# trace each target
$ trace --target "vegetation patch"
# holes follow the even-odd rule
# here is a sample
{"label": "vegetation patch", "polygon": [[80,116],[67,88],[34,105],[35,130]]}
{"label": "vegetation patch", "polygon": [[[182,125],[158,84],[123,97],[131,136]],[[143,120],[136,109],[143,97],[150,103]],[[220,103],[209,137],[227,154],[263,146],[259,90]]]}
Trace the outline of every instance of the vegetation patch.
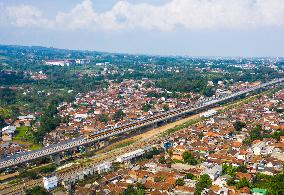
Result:
{"label": "vegetation patch", "polygon": [[27,132],[29,131],[29,127],[25,126],[21,126],[23,127],[17,127],[16,130],[16,134],[14,138],[16,140],[26,140],[27,136]]}
{"label": "vegetation patch", "polygon": [[29,150],[37,150],[43,148],[43,146],[38,144],[32,144],[29,148]]}
{"label": "vegetation patch", "polygon": [[115,149],[120,148],[122,148],[130,145],[134,143],[135,141],[134,140],[130,140],[122,143],[117,144],[115,147]]}

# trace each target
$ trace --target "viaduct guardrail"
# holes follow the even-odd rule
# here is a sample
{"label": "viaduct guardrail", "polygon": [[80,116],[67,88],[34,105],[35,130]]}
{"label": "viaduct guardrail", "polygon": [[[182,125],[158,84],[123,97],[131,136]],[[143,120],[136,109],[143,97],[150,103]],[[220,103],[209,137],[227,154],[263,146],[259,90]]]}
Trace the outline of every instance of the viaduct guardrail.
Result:
{"label": "viaduct guardrail", "polygon": [[106,139],[106,138],[121,134],[125,132],[131,131],[163,121],[165,121],[188,113],[195,112],[202,109],[206,108],[215,104],[223,102],[259,89],[283,82],[284,78],[276,79],[269,82],[265,83],[231,94],[224,95],[220,97],[216,98],[209,98],[208,100],[196,103],[194,106],[186,106],[181,108],[175,109],[155,115],[133,122],[121,125],[121,126],[103,129],[93,134],[87,138],[82,137],[63,142],[57,144],[42,148],[43,149],[23,153],[6,158],[0,160],[0,169],[3,169],[36,159],[42,157],[54,154],[61,152],[80,146]]}

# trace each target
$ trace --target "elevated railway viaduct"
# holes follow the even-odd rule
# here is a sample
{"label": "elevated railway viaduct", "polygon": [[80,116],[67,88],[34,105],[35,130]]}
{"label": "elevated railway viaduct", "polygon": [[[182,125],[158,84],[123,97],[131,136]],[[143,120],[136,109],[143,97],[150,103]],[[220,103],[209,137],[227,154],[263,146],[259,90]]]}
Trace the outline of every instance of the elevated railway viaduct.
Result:
{"label": "elevated railway viaduct", "polygon": [[158,123],[170,121],[193,113],[197,113],[207,109],[214,105],[226,102],[244,96],[248,95],[253,92],[258,92],[274,85],[283,83],[284,78],[275,79],[271,81],[237,92],[231,94],[227,94],[217,98],[209,98],[198,102],[194,105],[190,106],[185,106],[181,108],[171,110],[164,112],[142,119],[115,127],[103,129],[94,133],[88,137],[81,137],[46,147],[42,148],[43,149],[23,153],[18,155],[14,155],[8,158],[0,159],[0,169],[4,170],[3,169],[38,159],[39,158],[52,155],[66,151],[70,150],[77,147],[86,145],[108,139],[108,138],[122,134],[127,132],[131,132],[139,129],[148,127],[152,125],[157,125]]}

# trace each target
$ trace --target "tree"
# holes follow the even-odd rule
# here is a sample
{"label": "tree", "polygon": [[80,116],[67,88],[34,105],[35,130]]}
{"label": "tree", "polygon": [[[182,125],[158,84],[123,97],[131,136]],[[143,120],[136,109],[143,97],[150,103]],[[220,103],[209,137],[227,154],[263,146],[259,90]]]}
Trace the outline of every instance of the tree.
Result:
{"label": "tree", "polygon": [[130,186],[129,185],[125,191],[124,190],[124,195],[145,195],[145,190],[143,188],[139,188],[131,185]]}
{"label": "tree", "polygon": [[183,186],[185,183],[184,179],[180,178],[176,180],[176,185],[181,186]]}
{"label": "tree", "polygon": [[284,136],[284,131],[275,131],[272,135],[271,137],[277,140],[278,141],[280,141],[280,137],[283,136]]}
{"label": "tree", "polygon": [[227,180],[227,185],[230,186],[235,186],[236,184],[235,179],[237,178],[233,177]]}
{"label": "tree", "polygon": [[185,179],[194,179],[196,177],[191,173],[187,173],[185,177]]}
{"label": "tree", "polygon": [[168,111],[169,109],[169,105],[167,104],[166,103],[163,107],[163,109],[164,111]]}
{"label": "tree", "polygon": [[16,102],[16,92],[8,88],[2,88],[4,89],[0,89],[0,104],[8,105],[12,104]]}
{"label": "tree", "polygon": [[222,165],[223,173],[226,174],[227,174],[233,177],[235,176],[237,169],[237,167],[233,166],[230,164],[231,165],[225,164]]}
{"label": "tree", "polygon": [[52,172],[56,170],[56,166],[52,165],[51,165],[44,167],[40,169],[40,172],[44,173],[48,173]]}
{"label": "tree", "polygon": [[152,105],[148,103],[144,104],[143,103],[142,109],[144,112],[148,112],[152,107]]}
{"label": "tree", "polygon": [[26,190],[26,194],[29,195],[50,195],[50,193],[44,188],[40,186],[36,186],[32,188]]}
{"label": "tree", "polygon": [[237,170],[238,172],[247,173],[247,167],[243,164],[241,164],[241,165],[237,167]]}
{"label": "tree", "polygon": [[236,121],[233,125],[236,131],[241,131],[242,129],[242,128],[246,127],[246,124],[245,123],[240,121]]}
{"label": "tree", "polygon": [[159,159],[159,163],[164,164],[166,163],[165,157],[163,156],[162,155]]}
{"label": "tree", "polygon": [[203,132],[198,132],[197,134],[200,140],[204,137],[204,136]]}
{"label": "tree", "polygon": [[101,114],[99,117],[99,121],[106,123],[109,121],[108,115],[106,114]]}
{"label": "tree", "polygon": [[261,141],[263,139],[262,134],[262,129],[261,125],[257,125],[250,133],[250,138],[252,141],[260,139]]}
{"label": "tree", "polygon": [[203,91],[203,95],[207,96],[205,97],[210,97],[214,95],[215,93],[214,89],[211,87],[206,87]]}
{"label": "tree", "polygon": [[249,182],[246,178],[242,178],[236,185],[237,189],[239,189],[245,187],[250,187],[250,183]]}
{"label": "tree", "polygon": [[277,174],[273,176],[257,173],[255,179],[253,180],[252,187],[254,188],[258,188],[267,189],[268,191],[267,195],[268,194],[281,194],[284,190],[284,173]]}
{"label": "tree", "polygon": [[195,165],[199,163],[198,162],[197,159],[189,152],[187,151],[183,153],[182,156],[183,159],[185,163],[187,163],[191,165]]}
{"label": "tree", "polygon": [[34,179],[38,179],[39,176],[38,175],[36,172],[31,170],[32,171],[23,170],[25,171],[22,171],[19,175],[20,178],[28,178],[34,180]]}
{"label": "tree", "polygon": [[53,100],[48,106],[45,110],[43,114],[40,118],[40,126],[37,131],[33,133],[33,139],[35,143],[41,143],[45,134],[55,129],[58,125],[60,123],[60,119],[57,115],[58,110],[57,109],[58,102],[55,100]]}
{"label": "tree", "polygon": [[253,141],[249,138],[245,138],[247,139],[244,139],[242,143],[245,145],[250,145],[252,142]]}
{"label": "tree", "polygon": [[125,116],[124,112],[120,109],[117,111],[116,111],[113,117],[113,119],[117,122]]}
{"label": "tree", "polygon": [[144,185],[138,182],[136,185],[136,188],[141,190],[145,190],[146,188]]}
{"label": "tree", "polygon": [[196,190],[195,194],[199,194],[197,195],[201,194],[202,190],[211,186],[212,185],[212,181],[210,177],[208,176],[210,175],[204,174],[202,175],[201,175],[199,180],[197,184],[196,185]]}
{"label": "tree", "polygon": [[0,128],[4,127],[5,126],[5,122],[3,117],[0,115]]}

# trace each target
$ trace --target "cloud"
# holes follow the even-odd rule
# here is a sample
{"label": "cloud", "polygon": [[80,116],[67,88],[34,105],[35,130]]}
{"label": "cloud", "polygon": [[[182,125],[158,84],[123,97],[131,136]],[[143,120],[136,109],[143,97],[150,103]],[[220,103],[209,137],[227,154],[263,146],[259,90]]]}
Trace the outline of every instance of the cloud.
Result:
{"label": "cloud", "polygon": [[10,24],[22,27],[31,26],[61,29],[82,29],[92,31],[106,31],[130,29],[144,29],[166,31],[174,30],[180,26],[186,29],[222,29],[262,27],[284,26],[284,0],[173,0],[161,5],[152,5],[148,3],[133,4],[126,0],[117,2],[108,10],[102,13],[96,12],[91,0],[84,0],[69,11],[63,12],[59,11],[52,19],[43,17],[42,11],[30,5],[23,5],[8,7],[6,9],[6,15],[8,16]]}
{"label": "cloud", "polygon": [[16,6],[6,7],[6,10],[7,18],[13,26],[14,25],[21,27],[32,26],[36,26],[40,27],[42,26],[51,27],[51,21],[42,17],[42,13],[40,10],[33,6],[27,5],[19,5],[21,6]]}
{"label": "cloud", "polygon": [[119,29],[120,25],[116,22],[116,18],[112,11],[99,14],[94,10],[91,0],[86,0],[81,3],[77,5],[72,9],[68,12],[59,12],[56,16],[54,23],[57,26],[63,26],[72,29],[77,29],[98,30],[112,30]]}

